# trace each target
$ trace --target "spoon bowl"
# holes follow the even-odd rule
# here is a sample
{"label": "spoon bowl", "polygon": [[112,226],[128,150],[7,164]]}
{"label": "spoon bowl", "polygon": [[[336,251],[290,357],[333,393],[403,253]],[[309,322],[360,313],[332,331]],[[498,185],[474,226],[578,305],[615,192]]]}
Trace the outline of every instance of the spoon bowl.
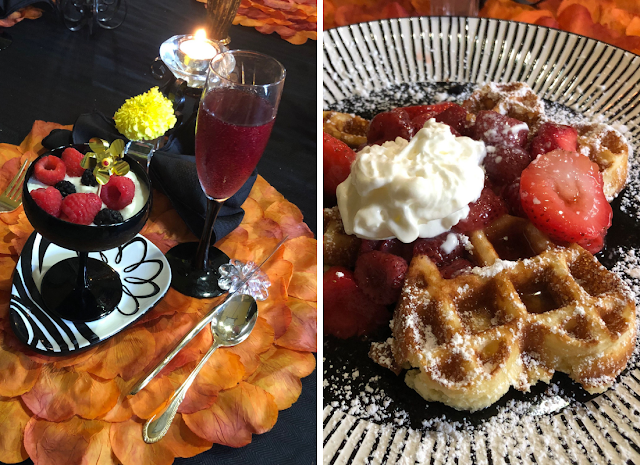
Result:
{"label": "spoon bowl", "polygon": [[218,347],[229,347],[239,344],[247,338],[255,326],[258,314],[257,301],[250,295],[234,294],[221,304],[215,312],[211,324],[214,341],[211,347],[180,387],[175,391],[166,407],[148,420],[143,427],[143,438],[146,443],[154,443],[160,440],[167,432],[187,391],[201,369]]}

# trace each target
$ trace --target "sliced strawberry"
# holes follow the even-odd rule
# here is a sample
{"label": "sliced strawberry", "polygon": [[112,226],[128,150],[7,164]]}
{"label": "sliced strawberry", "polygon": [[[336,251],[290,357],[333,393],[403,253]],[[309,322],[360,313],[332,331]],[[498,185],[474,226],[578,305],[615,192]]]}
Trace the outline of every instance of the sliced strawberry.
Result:
{"label": "sliced strawberry", "polygon": [[397,108],[387,112],[380,113],[372,119],[367,136],[367,143],[370,145],[380,145],[387,141],[392,141],[399,137],[409,140],[414,135],[415,130],[411,122],[411,118],[407,112],[401,108]]}
{"label": "sliced strawberry", "polygon": [[351,166],[356,157],[355,152],[344,143],[328,134],[323,133],[323,179],[324,193],[325,197],[329,203],[333,202],[335,205],[336,199],[336,187],[347,178],[350,172]]}
{"label": "sliced strawberry", "polygon": [[602,248],[604,236],[611,225],[612,210],[603,193],[603,181],[597,165],[581,154],[562,150],[554,150],[537,158],[522,173],[520,184],[520,195],[523,209],[533,224],[554,240],[564,242],[576,242],[592,253],[596,253]]}
{"label": "sliced strawberry", "polygon": [[573,152],[577,152],[577,132],[575,128],[569,126],[546,122],[541,125],[536,135],[531,143],[530,152],[533,159],[542,154],[547,153],[553,150],[560,149]]}
{"label": "sliced strawberry", "polygon": [[359,288],[374,302],[383,305],[388,305],[392,304],[398,300],[402,287],[408,266],[406,261],[402,258],[398,256],[384,252],[376,251],[372,251],[359,256],[355,266],[354,276]]}
{"label": "sliced strawberry", "polygon": [[485,186],[482,191],[479,199],[469,205],[470,209],[469,215],[464,219],[457,223],[452,229],[457,232],[462,233],[467,233],[482,228],[501,216],[506,214],[507,210],[502,199],[492,191],[490,187]]}
{"label": "sliced strawberry", "polygon": [[477,113],[475,124],[472,130],[472,137],[478,140],[483,140],[487,145],[496,146],[507,146],[524,147],[527,140],[529,130],[527,124],[515,119],[506,116],[493,111],[481,111]]}
{"label": "sliced strawberry", "polygon": [[352,272],[346,268],[340,267],[332,267],[323,275],[323,302],[324,328],[325,334],[330,334],[343,339],[353,336],[367,334],[382,326],[387,325],[392,315],[385,306],[373,303],[357,286]]}

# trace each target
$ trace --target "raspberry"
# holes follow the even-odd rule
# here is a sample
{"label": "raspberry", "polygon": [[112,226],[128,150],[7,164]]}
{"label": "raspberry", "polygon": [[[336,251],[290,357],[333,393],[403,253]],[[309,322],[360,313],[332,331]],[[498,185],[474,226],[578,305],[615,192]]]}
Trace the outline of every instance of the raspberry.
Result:
{"label": "raspberry", "polygon": [[81,167],[80,163],[85,156],[77,150],[73,148],[69,147],[64,150],[61,157],[66,167],[66,171],[69,176],[76,177],[82,176],[85,170],[85,169]]}
{"label": "raspberry", "polygon": [[498,146],[509,146],[524,147],[526,143],[529,131],[528,126],[524,123],[516,119],[505,116],[493,111],[480,111],[477,115],[475,125],[472,130],[473,137],[478,140],[483,140],[487,145]]}
{"label": "raspberry", "polygon": [[513,182],[529,164],[531,161],[531,156],[527,151],[519,147],[507,146],[497,146],[491,150],[487,147],[487,154],[483,162],[486,174],[492,182],[498,185],[504,185]]}
{"label": "raspberry", "polygon": [[29,193],[38,206],[51,215],[57,217],[60,215],[60,211],[62,200],[62,195],[56,188],[52,187],[36,189]]}
{"label": "raspberry", "polygon": [[98,183],[94,175],[93,174],[92,170],[88,169],[87,169],[82,173],[81,183],[86,186],[90,186],[95,187],[99,184]]}
{"label": "raspberry", "polygon": [[61,218],[63,214],[65,220],[73,223],[87,225],[91,224],[96,215],[102,207],[102,202],[96,194],[90,193],[78,193],[68,195],[62,200],[61,211]]}
{"label": "raspberry", "polygon": [[53,155],[49,155],[38,160],[35,165],[33,173],[36,179],[45,184],[52,186],[64,179],[66,172],[65,166],[61,159]]}
{"label": "raspberry", "polygon": [[109,209],[116,210],[121,210],[130,204],[134,198],[135,186],[131,179],[123,176],[111,176],[108,183],[103,186],[100,193],[100,197]]}
{"label": "raspberry", "polygon": [[332,267],[323,275],[323,310],[324,332],[343,339],[356,335],[361,335],[369,333],[387,324],[392,316],[385,306],[373,303],[357,286],[352,272],[346,268],[340,267]]}
{"label": "raspberry", "polygon": [[398,300],[402,287],[408,266],[406,261],[402,258],[385,252],[373,251],[364,254],[358,257],[354,273],[354,277],[357,284],[364,294],[368,296],[374,303],[385,305],[393,304]]}
{"label": "raspberry", "polygon": [[96,215],[93,221],[97,226],[122,223],[124,221],[122,216],[120,212],[106,208],[99,211]]}
{"label": "raspberry", "polygon": [[458,238],[458,242],[448,254],[442,247],[442,244],[447,240],[449,233],[444,233],[433,238],[423,238],[415,240],[413,247],[413,256],[426,255],[439,267],[443,266],[461,257],[464,252],[464,247]]}
{"label": "raspberry", "polygon": [[492,222],[492,221],[505,214],[507,210],[502,199],[493,192],[489,187],[485,186],[482,191],[479,199],[469,205],[470,209],[469,215],[454,226],[453,230],[460,233],[465,233],[480,229]]}
{"label": "raspberry", "polygon": [[54,187],[62,194],[62,197],[65,197],[70,194],[76,193],[75,185],[69,181],[68,181],[63,180],[57,183],[56,183]]}

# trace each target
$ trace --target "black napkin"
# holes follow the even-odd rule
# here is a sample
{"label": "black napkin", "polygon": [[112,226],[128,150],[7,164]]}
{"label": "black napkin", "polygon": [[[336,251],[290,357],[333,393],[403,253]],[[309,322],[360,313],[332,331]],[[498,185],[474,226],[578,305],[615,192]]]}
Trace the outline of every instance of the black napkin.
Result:
{"label": "black napkin", "polygon": [[[154,153],[150,167],[150,175],[153,187],[167,195],[174,207],[190,229],[199,238],[203,229],[207,201],[199,182],[196,170],[194,152],[195,114],[172,133],[164,147]],[[99,137],[110,142],[117,138],[127,139],[116,130],[113,120],[96,111],[92,113],[83,114],[78,117],[72,131],[56,129],[43,139],[42,144],[45,148],[51,149],[67,145],[85,143],[93,137]],[[257,176],[255,169],[250,177],[236,194],[226,201],[220,211],[213,232],[212,243],[224,237],[236,228],[245,216],[241,206],[248,196]]]}
{"label": "black napkin", "polygon": [[39,8],[53,8],[53,0],[0,0],[0,19],[4,19],[11,14],[16,11],[31,5],[35,6]]}

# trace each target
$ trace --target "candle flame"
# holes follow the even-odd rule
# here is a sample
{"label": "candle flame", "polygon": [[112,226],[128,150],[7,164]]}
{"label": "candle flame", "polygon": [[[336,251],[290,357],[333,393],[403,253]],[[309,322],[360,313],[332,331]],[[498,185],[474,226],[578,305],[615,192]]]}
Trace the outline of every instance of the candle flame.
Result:
{"label": "candle flame", "polygon": [[194,35],[196,40],[206,40],[206,33],[205,29],[198,29],[195,33]]}

